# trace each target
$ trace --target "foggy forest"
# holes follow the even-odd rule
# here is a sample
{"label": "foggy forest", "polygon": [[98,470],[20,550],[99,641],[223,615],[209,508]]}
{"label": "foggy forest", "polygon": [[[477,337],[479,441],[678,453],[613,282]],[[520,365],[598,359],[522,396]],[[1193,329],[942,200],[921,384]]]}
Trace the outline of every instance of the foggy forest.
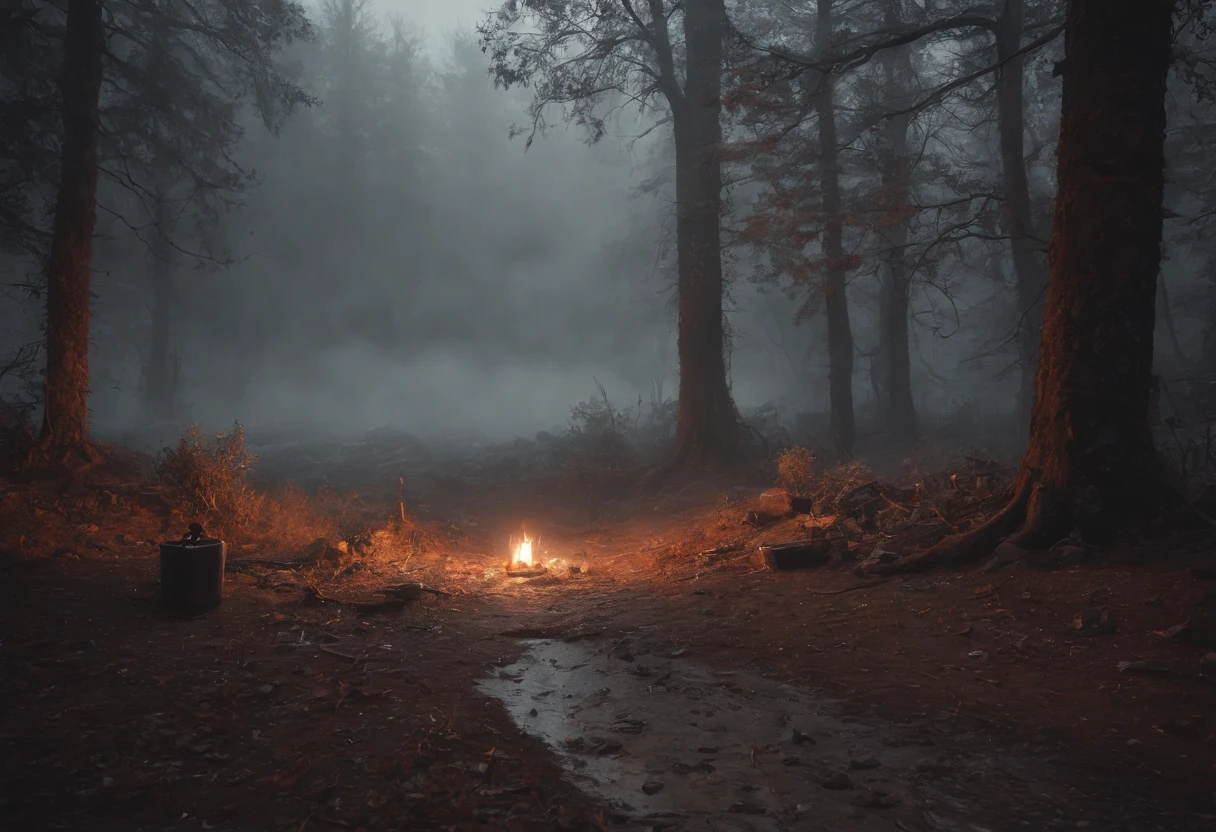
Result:
{"label": "foggy forest", "polygon": [[1205,0],[0,0],[0,827],[27,830],[642,830],[678,832],[1101,830],[1213,830],[1216,810],[1216,200],[1216,10]]}

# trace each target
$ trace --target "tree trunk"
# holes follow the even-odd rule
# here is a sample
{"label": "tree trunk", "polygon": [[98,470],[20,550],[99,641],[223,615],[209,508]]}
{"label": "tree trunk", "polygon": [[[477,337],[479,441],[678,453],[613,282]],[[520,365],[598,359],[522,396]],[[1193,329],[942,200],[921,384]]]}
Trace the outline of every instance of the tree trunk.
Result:
{"label": "tree trunk", "polygon": [[[889,201],[891,218],[885,233],[888,250],[885,260],[886,282],[884,287],[882,312],[888,432],[898,441],[906,442],[916,438],[918,429],[911,383],[908,319],[911,282],[906,257],[908,234],[908,202],[910,186],[910,165],[907,148],[907,131],[912,117],[908,114],[889,119],[886,124],[886,153],[882,173],[884,195]],[[883,59],[888,101],[902,103],[905,86],[899,75],[911,76],[912,71],[909,46],[888,50]],[[889,31],[895,31],[900,24],[899,3],[895,0],[887,0],[883,23]]]}
{"label": "tree trunk", "polygon": [[888,310],[891,304],[888,294],[890,290],[890,282],[887,275],[880,272],[879,277],[880,294],[879,299],[879,341],[874,353],[865,354],[869,361],[869,372],[873,397],[880,410],[885,413],[889,410],[889,404],[887,380],[888,351]]}
{"label": "tree trunk", "polygon": [[90,315],[90,276],[93,236],[96,219],[96,190],[98,178],[97,145],[99,133],[99,101],[104,43],[101,0],[70,0],[68,7],[62,73],[59,83],[63,108],[63,133],[59,184],[55,208],[52,240],[47,267],[46,336],[47,346],[46,391],[42,432],[43,445],[61,457],[88,446],[88,358]]}
{"label": "tree trunk", "polygon": [[1151,437],[1150,416],[1155,301],[1161,254],[1166,79],[1170,61],[1172,0],[1072,0],[1067,15],[1058,170],[1058,194],[1050,249],[1051,279],[1045,310],[1029,443],[1014,486],[1015,498],[998,516],[971,533],[956,536],[902,562],[898,568],[911,569],[986,553],[1006,534],[1017,530],[1009,542],[1026,550],[1047,548],[1076,529],[1087,543],[1106,544],[1121,530],[1154,518],[1172,501]]}
{"label": "tree trunk", "polygon": [[[831,428],[834,441],[845,454],[851,456],[855,445],[855,429],[853,400],[853,357],[854,349],[847,298],[847,274],[843,243],[843,225],[834,101],[834,83],[829,73],[820,78],[815,103],[819,126],[820,166],[824,221],[822,244],[825,262],[825,313],[827,318]],[[816,43],[817,54],[828,54],[832,32],[832,0],[818,0]]]}
{"label": "tree trunk", "polygon": [[682,100],[673,101],[676,156],[678,291],[678,352],[680,371],[677,447],[672,464],[698,457],[721,462],[735,453],[738,437],[737,411],[731,397],[726,373],[720,228],[722,179],[721,172],[721,79],[726,12],[723,0],[693,3],[686,8],[684,22],[687,51],[687,81]]}
{"label": "tree trunk", "polygon": [[173,248],[170,242],[171,229],[167,210],[165,206],[166,190],[163,184],[158,186],[155,213],[156,236],[151,247],[150,279],[153,298],[151,314],[151,340],[145,382],[145,412],[148,418],[155,421],[166,421],[174,419],[177,393],[176,387],[177,377],[176,357],[171,347],[172,329],[176,304],[176,286],[174,268]]}
{"label": "tree trunk", "polygon": [[1034,378],[1043,315],[1042,311],[1047,277],[1040,258],[1030,197],[1024,150],[1023,57],[1010,57],[1020,49],[1025,17],[1025,0],[1006,0],[996,39],[998,60],[1005,62],[997,72],[997,91],[999,138],[1004,184],[1004,208],[1006,232],[1010,238],[1011,254],[1016,280],[1016,294],[1019,317],[1016,341],[1021,371],[1021,380],[1017,400],[1017,424],[1027,424],[1034,398]]}
{"label": "tree trunk", "polygon": [[910,279],[906,262],[902,254],[908,235],[906,225],[899,225],[888,233],[888,243],[892,249],[886,266],[888,287],[884,294],[887,305],[883,315],[886,365],[887,423],[889,433],[899,442],[914,440],[919,433],[911,383],[909,325]]}

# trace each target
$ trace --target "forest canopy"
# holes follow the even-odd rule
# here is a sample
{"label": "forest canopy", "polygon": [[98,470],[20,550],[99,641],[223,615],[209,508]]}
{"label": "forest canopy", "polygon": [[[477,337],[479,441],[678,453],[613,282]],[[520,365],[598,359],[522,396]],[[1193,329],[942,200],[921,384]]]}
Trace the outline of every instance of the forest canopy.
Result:
{"label": "forest canopy", "polygon": [[[772,405],[787,425],[826,419],[829,451],[847,453],[874,431],[912,441],[943,419],[1005,420],[1024,433],[1031,404],[1055,197],[1065,2],[729,2],[700,23],[675,2],[510,2],[454,33],[427,33],[369,0],[195,4],[128,1],[103,6],[88,392],[91,420],[103,429],[230,417],[366,428],[390,422],[425,432],[460,426],[498,437],[553,426],[598,377],[620,401],[684,399],[693,413],[719,408],[703,429],[735,441],[729,423]],[[66,100],[61,81],[69,6],[28,0],[7,6],[3,21],[5,122],[0,212],[7,280],[0,398],[32,416],[43,406],[45,292]],[[1214,210],[1205,152],[1211,101],[1208,3],[1177,4],[1169,81],[1165,253],[1158,303],[1157,361],[1174,376],[1211,371],[1216,349],[1205,230]],[[700,338],[701,393],[681,393],[681,320]],[[720,269],[721,285],[681,312],[678,288]],[[720,187],[679,173],[719,168]],[[692,127],[708,100],[721,101],[717,118]],[[721,203],[680,198],[691,186]],[[705,24],[721,31],[699,46]]]}

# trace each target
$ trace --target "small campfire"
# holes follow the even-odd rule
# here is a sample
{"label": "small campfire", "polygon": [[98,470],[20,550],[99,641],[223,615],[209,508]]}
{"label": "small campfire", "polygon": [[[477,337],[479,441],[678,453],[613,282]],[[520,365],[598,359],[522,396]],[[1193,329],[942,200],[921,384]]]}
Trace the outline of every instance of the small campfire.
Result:
{"label": "small campfire", "polygon": [[547,572],[547,568],[534,560],[534,550],[537,541],[527,535],[526,531],[521,531],[519,538],[512,536],[510,543],[511,558],[506,565],[506,572],[509,577],[533,577],[541,575]]}

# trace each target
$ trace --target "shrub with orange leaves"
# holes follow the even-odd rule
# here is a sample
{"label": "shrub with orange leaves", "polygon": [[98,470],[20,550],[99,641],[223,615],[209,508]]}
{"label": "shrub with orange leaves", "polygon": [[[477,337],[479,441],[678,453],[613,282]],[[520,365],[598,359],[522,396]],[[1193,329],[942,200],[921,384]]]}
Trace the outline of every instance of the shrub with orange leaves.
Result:
{"label": "shrub with orange leaves", "polygon": [[779,455],[777,461],[777,484],[792,495],[801,496],[807,496],[810,492],[813,477],[814,457],[812,453],[804,447],[796,446],[785,449]]}

